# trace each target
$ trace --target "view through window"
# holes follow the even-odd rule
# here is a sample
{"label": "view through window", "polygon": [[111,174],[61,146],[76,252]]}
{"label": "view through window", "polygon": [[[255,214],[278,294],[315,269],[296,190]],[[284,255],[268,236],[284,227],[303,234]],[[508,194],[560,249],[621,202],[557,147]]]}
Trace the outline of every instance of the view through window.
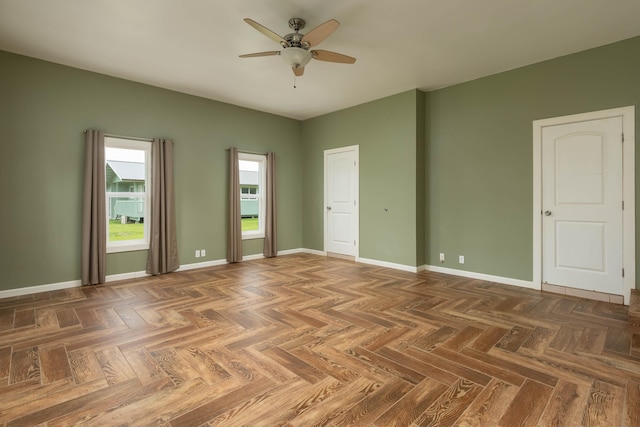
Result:
{"label": "view through window", "polygon": [[107,221],[107,252],[113,252],[133,250],[148,249],[148,212],[149,208],[148,191],[149,183],[148,164],[150,149],[150,143],[146,141],[131,140],[120,138],[105,138],[105,174]]}
{"label": "view through window", "polygon": [[240,191],[240,197],[243,238],[257,238],[264,237],[264,188],[263,184],[265,181],[265,156],[239,153]]}

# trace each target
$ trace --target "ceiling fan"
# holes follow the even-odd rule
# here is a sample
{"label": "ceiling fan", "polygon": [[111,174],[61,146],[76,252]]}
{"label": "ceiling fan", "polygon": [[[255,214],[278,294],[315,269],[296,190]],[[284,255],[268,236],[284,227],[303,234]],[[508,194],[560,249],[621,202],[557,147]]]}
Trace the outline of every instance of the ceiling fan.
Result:
{"label": "ceiling fan", "polygon": [[337,20],[333,19],[329,20],[313,29],[304,35],[298,32],[305,27],[305,20],[301,18],[292,18],[288,21],[289,27],[295,31],[282,37],[264,26],[249,18],[245,18],[244,21],[261,33],[280,44],[283,48],[282,50],[262,52],[240,55],[241,58],[245,58],[280,55],[292,69],[295,76],[302,76],[306,65],[312,59],[329,62],[349,64],[355,63],[356,59],[352,57],[338,53],[324,50],[311,49],[319,44],[334,32],[340,24]]}

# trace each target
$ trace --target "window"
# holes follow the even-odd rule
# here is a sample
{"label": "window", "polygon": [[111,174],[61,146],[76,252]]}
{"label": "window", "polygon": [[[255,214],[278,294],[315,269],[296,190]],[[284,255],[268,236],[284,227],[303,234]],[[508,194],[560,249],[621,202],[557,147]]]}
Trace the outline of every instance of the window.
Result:
{"label": "window", "polygon": [[105,183],[107,218],[107,252],[118,252],[149,249],[149,229],[148,224],[150,204],[150,195],[147,191],[150,187],[150,159],[151,143],[147,141],[134,140],[122,138],[105,137]]}
{"label": "window", "polygon": [[266,181],[266,156],[243,153],[238,153],[239,163],[240,185],[240,197],[243,239],[264,238],[265,200],[264,202],[265,190],[264,184]]}

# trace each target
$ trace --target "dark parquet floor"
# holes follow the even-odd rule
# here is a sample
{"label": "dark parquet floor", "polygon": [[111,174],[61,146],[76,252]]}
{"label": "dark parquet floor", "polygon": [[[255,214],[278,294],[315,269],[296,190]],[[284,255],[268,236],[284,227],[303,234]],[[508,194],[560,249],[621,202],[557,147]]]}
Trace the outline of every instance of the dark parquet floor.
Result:
{"label": "dark parquet floor", "polygon": [[299,254],[81,288],[68,289],[0,300],[0,425],[7,426],[317,426],[640,426],[640,332],[627,325],[627,307],[428,272],[415,274],[311,255]]}

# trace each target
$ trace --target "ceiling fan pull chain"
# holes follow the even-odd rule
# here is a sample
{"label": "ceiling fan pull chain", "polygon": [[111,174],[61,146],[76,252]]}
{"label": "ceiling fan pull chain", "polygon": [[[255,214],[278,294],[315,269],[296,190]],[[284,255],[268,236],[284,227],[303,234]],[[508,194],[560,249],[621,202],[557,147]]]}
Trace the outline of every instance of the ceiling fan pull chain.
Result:
{"label": "ceiling fan pull chain", "polygon": [[293,83],[293,88],[295,89],[297,88],[296,83],[296,77],[294,74]]}

